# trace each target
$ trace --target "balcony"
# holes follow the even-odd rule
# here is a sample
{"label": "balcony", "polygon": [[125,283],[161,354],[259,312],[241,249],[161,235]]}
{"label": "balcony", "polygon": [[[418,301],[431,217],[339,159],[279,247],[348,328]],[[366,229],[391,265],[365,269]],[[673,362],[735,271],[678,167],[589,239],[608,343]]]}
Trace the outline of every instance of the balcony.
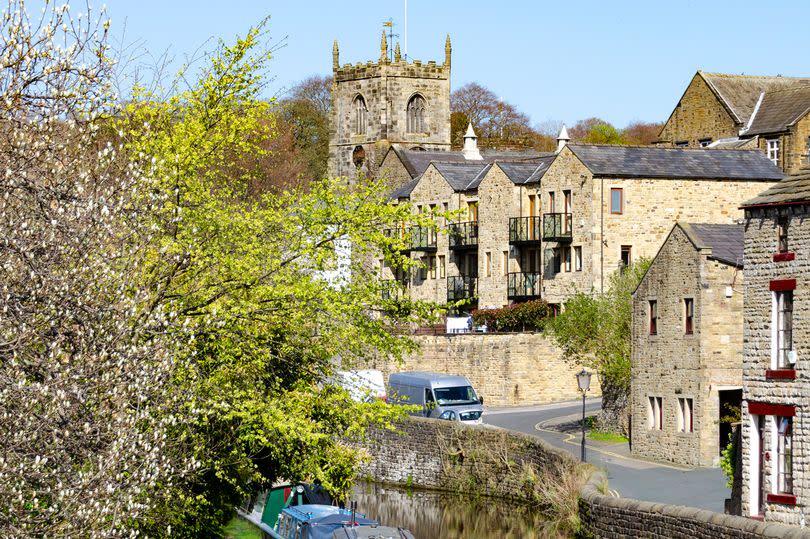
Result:
{"label": "balcony", "polygon": [[447,302],[455,302],[465,300],[474,300],[477,296],[477,276],[452,276],[447,278]]}
{"label": "balcony", "polygon": [[385,229],[384,234],[390,238],[397,237],[403,240],[406,245],[402,252],[420,251],[425,252],[434,252],[437,250],[436,243],[437,236],[436,231],[432,228],[424,226],[414,226],[412,227],[401,227],[393,229]]}
{"label": "balcony", "polygon": [[455,251],[477,249],[478,243],[478,221],[469,221],[460,223],[453,223],[448,226],[449,249]]}
{"label": "balcony", "polygon": [[408,281],[399,279],[383,279],[382,282],[381,299],[384,301],[400,301],[406,298],[407,282]]}
{"label": "balcony", "polygon": [[511,272],[507,274],[507,284],[508,282],[507,296],[509,300],[519,300],[537,299],[541,297],[541,288],[542,284],[541,273],[537,272],[530,272],[526,273],[520,272]]}
{"label": "balcony", "polygon": [[510,218],[509,223],[509,241],[510,245],[525,245],[538,244],[541,239],[541,218],[536,216],[534,217],[522,217]]}
{"label": "balcony", "polygon": [[568,242],[572,241],[572,213],[547,213],[543,215],[543,240],[547,242]]}

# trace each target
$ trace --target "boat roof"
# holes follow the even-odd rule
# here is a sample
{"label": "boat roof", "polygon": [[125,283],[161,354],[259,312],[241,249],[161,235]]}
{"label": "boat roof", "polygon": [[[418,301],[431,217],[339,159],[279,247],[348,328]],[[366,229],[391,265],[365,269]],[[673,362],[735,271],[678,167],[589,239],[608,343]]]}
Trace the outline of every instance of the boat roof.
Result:
{"label": "boat roof", "polygon": [[319,519],[309,521],[304,525],[308,528],[306,535],[307,539],[332,539],[334,531],[350,526],[379,526],[379,522],[355,514],[353,520],[351,514],[332,514]]}
{"label": "boat roof", "polygon": [[463,376],[444,373],[438,373],[423,371],[413,371],[409,372],[392,373],[389,377],[389,385],[393,380],[398,383],[429,385],[433,387],[443,387],[470,386],[471,384],[467,378]]}

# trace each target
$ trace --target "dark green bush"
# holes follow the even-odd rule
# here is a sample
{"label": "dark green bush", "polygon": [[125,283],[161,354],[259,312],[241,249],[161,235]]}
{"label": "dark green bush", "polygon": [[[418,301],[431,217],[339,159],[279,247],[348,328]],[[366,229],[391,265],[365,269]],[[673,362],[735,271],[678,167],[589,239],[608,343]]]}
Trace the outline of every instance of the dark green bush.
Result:
{"label": "dark green bush", "polygon": [[542,330],[551,312],[548,304],[543,300],[534,300],[526,302],[519,303],[496,309],[477,309],[472,311],[473,322],[477,326],[486,325],[490,331],[538,331]]}

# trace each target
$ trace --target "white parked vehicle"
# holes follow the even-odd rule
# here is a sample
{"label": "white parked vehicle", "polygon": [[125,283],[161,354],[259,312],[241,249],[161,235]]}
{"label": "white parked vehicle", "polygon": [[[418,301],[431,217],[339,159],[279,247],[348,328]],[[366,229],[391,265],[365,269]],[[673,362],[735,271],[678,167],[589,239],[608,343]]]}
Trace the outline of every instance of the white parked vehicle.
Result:
{"label": "white parked vehicle", "polygon": [[337,371],[333,378],[334,383],[348,391],[352,399],[358,402],[372,402],[375,400],[387,400],[387,395],[384,380],[384,376],[382,372],[378,370],[352,370],[350,371]]}
{"label": "white parked vehicle", "polygon": [[470,423],[481,423],[481,417],[483,413],[483,397],[479,397],[466,377],[441,373],[423,372],[402,372],[389,375],[388,390],[389,401],[393,404],[411,404],[421,406],[421,410],[415,413],[426,417],[460,421]]}

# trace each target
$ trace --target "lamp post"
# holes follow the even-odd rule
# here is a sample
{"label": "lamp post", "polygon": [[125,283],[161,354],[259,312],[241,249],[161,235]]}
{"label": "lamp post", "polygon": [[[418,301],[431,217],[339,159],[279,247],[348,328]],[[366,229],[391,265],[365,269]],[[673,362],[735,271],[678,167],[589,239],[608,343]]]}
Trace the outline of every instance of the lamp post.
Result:
{"label": "lamp post", "polygon": [[582,392],[582,429],[581,452],[581,462],[586,462],[586,453],[585,446],[586,442],[585,421],[585,402],[586,394],[589,389],[592,373],[588,372],[584,369],[576,375],[579,390]]}

